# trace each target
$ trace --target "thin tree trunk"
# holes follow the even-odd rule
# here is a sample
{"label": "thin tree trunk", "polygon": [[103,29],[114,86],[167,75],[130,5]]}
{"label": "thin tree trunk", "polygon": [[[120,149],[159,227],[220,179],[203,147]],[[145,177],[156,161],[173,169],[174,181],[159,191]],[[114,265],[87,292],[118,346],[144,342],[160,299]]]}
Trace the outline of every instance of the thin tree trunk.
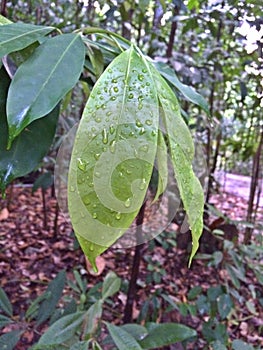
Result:
{"label": "thin tree trunk", "polygon": [[[177,28],[177,21],[174,19],[172,23],[171,29],[169,37],[169,39],[166,52],[166,57],[168,58],[172,57],[172,54],[175,37],[176,32]],[[179,13],[179,9],[176,5],[173,12],[173,17],[177,16]]]}
{"label": "thin tree trunk", "polygon": [[6,5],[7,1],[6,0],[2,0],[1,3],[1,15],[6,16],[7,16],[7,12]]}
{"label": "thin tree trunk", "polygon": [[[134,255],[132,267],[131,274],[127,296],[127,299],[124,312],[123,322],[126,323],[130,323],[132,320],[132,314],[134,302],[136,296],[137,288],[136,284],[137,282],[139,272],[139,268],[142,255],[142,251],[145,245],[146,244],[138,244],[135,248],[135,255]],[[139,239],[142,234],[142,226],[144,218],[145,207],[145,203],[144,203],[140,210],[140,211],[137,217],[136,224],[136,237],[138,243]]]}
{"label": "thin tree trunk", "polygon": [[[253,224],[253,214],[254,200],[259,178],[260,162],[261,154],[263,146],[263,129],[262,127],[261,131],[259,144],[256,152],[253,158],[252,175],[251,177],[250,190],[248,205],[247,214],[247,222],[248,222]],[[253,231],[253,228],[247,227],[245,233],[244,240],[244,244],[249,244],[251,240]],[[256,215],[255,212],[254,215]]]}

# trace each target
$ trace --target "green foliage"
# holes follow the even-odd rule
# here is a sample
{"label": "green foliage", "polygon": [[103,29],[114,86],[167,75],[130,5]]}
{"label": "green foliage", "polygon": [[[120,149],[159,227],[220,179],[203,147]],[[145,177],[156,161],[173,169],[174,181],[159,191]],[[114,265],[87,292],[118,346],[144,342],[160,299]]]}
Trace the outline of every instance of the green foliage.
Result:
{"label": "green foliage", "polygon": [[0,307],[8,316],[12,316],[13,314],[13,310],[12,305],[9,300],[5,292],[1,287],[0,289]]}

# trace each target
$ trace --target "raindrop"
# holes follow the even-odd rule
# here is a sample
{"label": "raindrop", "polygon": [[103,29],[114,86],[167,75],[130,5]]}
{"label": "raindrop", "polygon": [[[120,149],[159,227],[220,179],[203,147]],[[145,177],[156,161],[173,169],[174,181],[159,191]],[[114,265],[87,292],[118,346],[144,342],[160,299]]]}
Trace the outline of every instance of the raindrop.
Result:
{"label": "raindrop", "polygon": [[138,108],[140,111],[143,107],[142,103],[139,103]]}
{"label": "raindrop", "polygon": [[96,117],[95,120],[98,124],[99,123],[101,122],[101,118],[100,117]]}
{"label": "raindrop", "polygon": [[121,219],[121,213],[119,212],[118,211],[115,217],[118,221],[119,220]]}
{"label": "raindrop", "polygon": [[104,104],[102,104],[101,107],[102,109],[106,109],[106,105]]}
{"label": "raindrop", "polygon": [[128,96],[129,99],[133,99],[134,97],[133,93],[130,93]]}
{"label": "raindrop", "polygon": [[81,217],[84,218],[85,216],[85,214],[82,210],[81,212]]}
{"label": "raindrop", "polygon": [[144,152],[148,152],[149,148],[149,145],[144,145],[140,147],[140,150]]}
{"label": "raindrop", "polygon": [[93,182],[89,182],[88,185],[89,187],[93,187],[94,183]]}
{"label": "raindrop", "polygon": [[106,144],[108,143],[108,134],[106,129],[104,128],[102,132],[103,143]]}
{"label": "raindrop", "polygon": [[86,195],[83,199],[83,201],[85,205],[89,205],[90,204],[90,200],[88,196]]}
{"label": "raindrop", "polygon": [[108,90],[107,87],[104,87],[104,90],[107,94]]}
{"label": "raindrop", "polygon": [[94,247],[93,243],[91,243],[89,249],[91,250],[89,251],[94,251]]}
{"label": "raindrop", "polygon": [[100,153],[96,153],[94,156],[95,160],[98,160],[100,156]]}
{"label": "raindrop", "polygon": [[152,130],[151,134],[152,136],[156,136],[157,134],[156,130]]}
{"label": "raindrop", "polygon": [[80,158],[77,159],[78,165],[78,167],[80,170],[85,172],[86,171],[87,163]]}
{"label": "raindrop", "polygon": [[112,73],[112,69],[108,69],[108,72],[111,73]]}
{"label": "raindrop", "polygon": [[106,113],[107,116],[109,116],[113,113],[109,111],[109,112]]}
{"label": "raindrop", "polygon": [[116,91],[116,94],[119,90],[118,87],[114,87],[113,89],[115,93]]}
{"label": "raindrop", "polygon": [[120,177],[123,177],[123,172],[120,171],[119,174]]}
{"label": "raindrop", "polygon": [[152,120],[148,120],[150,119],[146,120],[146,123],[148,126],[152,125]]}
{"label": "raindrop", "polygon": [[110,129],[110,132],[112,135],[115,131],[115,129],[113,125],[111,125],[109,131]]}
{"label": "raindrop", "polygon": [[139,132],[140,135],[142,135],[146,132],[144,128],[142,127]]}
{"label": "raindrop", "polygon": [[95,204],[93,204],[93,208],[97,208],[97,205]]}
{"label": "raindrop", "polygon": [[148,82],[147,81],[146,86],[150,86],[150,83]]}
{"label": "raindrop", "polygon": [[128,169],[127,168],[126,172],[128,175],[132,174],[132,171]]}
{"label": "raindrop", "polygon": [[113,140],[110,145],[110,149],[111,153],[114,153],[116,149],[116,142],[117,141]]}
{"label": "raindrop", "polygon": [[112,79],[112,83],[117,83],[117,79]]}
{"label": "raindrop", "polygon": [[137,119],[136,122],[136,126],[138,127],[142,127],[143,125],[141,121]]}
{"label": "raindrop", "polygon": [[112,96],[110,99],[113,101],[117,100],[116,99],[116,96]]}
{"label": "raindrop", "polygon": [[129,208],[131,205],[131,200],[129,197],[125,202],[124,204],[126,208]]}
{"label": "raindrop", "polygon": [[144,77],[142,74],[139,74],[138,77],[139,81],[143,81]]}
{"label": "raindrop", "polygon": [[76,191],[75,190],[74,186],[70,186],[70,191],[72,192]]}
{"label": "raindrop", "polygon": [[146,186],[146,180],[143,178],[140,184],[139,188],[140,190],[144,190]]}
{"label": "raindrop", "polygon": [[97,213],[95,211],[92,216],[95,220],[97,217]]}
{"label": "raindrop", "polygon": [[100,178],[101,177],[101,173],[97,172],[95,172],[94,175],[95,177]]}
{"label": "raindrop", "polygon": [[145,68],[143,69],[142,70],[143,73],[147,73],[147,69]]}

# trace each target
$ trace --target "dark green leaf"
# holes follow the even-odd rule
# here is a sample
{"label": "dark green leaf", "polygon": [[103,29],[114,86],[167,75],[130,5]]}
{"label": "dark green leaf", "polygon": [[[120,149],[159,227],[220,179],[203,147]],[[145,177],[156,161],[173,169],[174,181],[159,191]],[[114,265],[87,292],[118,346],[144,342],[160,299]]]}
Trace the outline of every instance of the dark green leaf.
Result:
{"label": "dark green leaf", "polygon": [[13,23],[0,26],[0,58],[12,52],[21,50],[35,42],[42,37],[51,32],[56,28],[52,27],[38,26],[29,24],[21,23]]}
{"label": "dark green leaf", "polygon": [[63,34],[47,40],[34,51],[33,55],[18,68],[9,89],[7,104],[7,116],[9,128],[9,145],[20,132],[33,121],[42,117],[49,113],[75,84],[78,80],[83,68],[85,52],[85,47],[79,35],[75,34]]}
{"label": "dark green leaf", "polygon": [[37,297],[32,303],[27,310],[25,316],[26,319],[31,319],[36,316],[36,314],[39,308],[40,304],[42,301],[50,298],[51,294],[50,292],[44,292],[44,293]]}
{"label": "dark green leaf", "polygon": [[12,316],[13,314],[13,310],[11,302],[10,302],[8,297],[3,289],[0,286],[0,309],[2,309],[8,316]]}
{"label": "dark green leaf", "polygon": [[0,314],[0,328],[2,328],[7,325],[13,322],[11,318],[10,320],[10,318]]}
{"label": "dark green leaf", "polygon": [[4,193],[6,186],[15,178],[23,176],[27,174],[36,168],[48,150],[52,142],[55,133],[59,111],[58,107],[53,110],[47,117],[38,120],[34,122],[25,130],[21,134],[14,142],[10,150],[6,151],[7,139],[7,132],[8,134],[5,110],[5,104],[9,82],[9,78],[3,68],[0,71],[0,126],[1,124],[0,133],[0,190]]}
{"label": "dark green leaf", "polygon": [[221,342],[217,340],[217,341],[212,342],[211,345],[213,350],[227,350],[227,349]]}
{"label": "dark green leaf", "polygon": [[158,62],[154,64],[158,70],[163,77],[170,83],[174,86],[183,94],[186,99],[192,102],[200,107],[209,115],[210,115],[209,108],[207,103],[203,96],[198,93],[191,87],[181,83],[177,77],[173,69],[171,68],[167,65],[163,63]]}
{"label": "dark green leaf", "polygon": [[88,55],[92,64],[96,78],[97,77],[98,79],[103,72],[104,68],[104,62],[102,53],[100,49],[93,45],[89,45],[88,48]]}
{"label": "dark green leaf", "polygon": [[69,211],[75,233],[85,253],[95,269],[95,258],[115,242],[128,228],[136,216],[143,202],[151,177],[157,146],[157,135],[159,115],[157,96],[149,66],[144,57],[140,55],[132,47],[116,58],[107,68],[94,87],[85,108],[78,130],[72,154],[69,172],[68,197]]}
{"label": "dark green leaf", "polygon": [[126,349],[133,350],[143,350],[143,349],[135,339],[134,337],[121,327],[118,327],[114,325],[107,322],[105,322],[112,338],[118,349],[119,350],[128,350]]}
{"label": "dark green leaf", "polygon": [[186,340],[196,336],[197,335],[196,331],[186,326],[180,324],[172,323],[156,324],[150,323],[152,324],[146,324],[146,327],[149,331],[148,335],[144,339],[139,342],[143,349],[152,349],[172,344]]}
{"label": "dark green leaf", "polygon": [[189,292],[187,296],[189,300],[193,300],[198,296],[201,294],[202,290],[203,289],[199,286],[195,286],[197,287],[193,287]]}
{"label": "dark green leaf", "polygon": [[56,277],[55,278],[55,279],[50,282],[46,291],[46,293],[50,293],[50,297],[47,299],[43,300],[39,308],[37,320],[37,326],[38,326],[47,320],[52,314],[55,310],[55,308],[62,294],[65,284],[66,280],[66,276],[65,271],[60,271]]}
{"label": "dark green leaf", "polygon": [[252,350],[254,349],[252,345],[249,344],[244,342],[244,341],[236,339],[236,340],[233,341],[232,345],[232,349],[235,350]]}
{"label": "dark green leaf", "polygon": [[110,271],[106,276],[103,282],[102,289],[102,297],[104,300],[109,297],[112,296],[119,291],[121,284],[121,280],[114,272]]}
{"label": "dark green leaf", "polygon": [[85,315],[84,311],[68,315],[61,318],[53,324],[48,329],[41,337],[37,345],[37,349],[42,348],[38,346],[45,345],[51,345],[60,344],[65,342],[72,338],[76,332],[80,327],[83,321]]}
{"label": "dark green leaf", "polygon": [[41,189],[45,190],[51,187],[53,183],[53,177],[52,173],[48,171],[40,175],[34,183],[32,190],[33,194],[37,189],[41,188]]}
{"label": "dark green leaf", "polygon": [[153,203],[158,200],[159,196],[164,192],[167,186],[168,180],[168,160],[167,147],[165,142],[164,137],[161,131],[159,131],[158,134],[158,141],[157,156],[157,160],[158,180],[158,185],[157,190]]}
{"label": "dark green leaf", "polygon": [[166,129],[170,153],[175,177],[187,216],[192,234],[192,251],[189,263],[189,265],[198,248],[199,244],[198,242],[203,230],[203,220],[204,198],[203,190],[199,181],[193,172],[192,163],[194,155],[194,147],[191,135],[189,130],[180,114],[180,107],[175,95],[167,83],[153,66],[152,71],[157,89],[159,99],[161,107],[161,115],[163,118]]}
{"label": "dark green leaf", "polygon": [[98,325],[99,320],[100,321],[102,313],[102,309],[103,301],[101,300],[99,300],[95,303],[88,309],[87,314],[87,320],[86,335],[90,335],[92,336],[96,330]]}
{"label": "dark green leaf", "polygon": [[88,345],[90,344],[90,340],[88,341],[81,341],[76,343],[70,347],[70,350],[85,350],[89,349]]}
{"label": "dark green leaf", "polygon": [[24,331],[17,330],[15,330],[8,333],[6,333],[0,336],[0,349],[5,350],[13,350],[15,347],[20,338],[20,337],[23,332]]}
{"label": "dark green leaf", "polygon": [[126,324],[120,327],[123,329],[131,335],[132,335],[132,337],[139,341],[140,340],[142,340],[146,335],[147,337],[148,332],[146,328],[140,325],[136,324]]}
{"label": "dark green leaf", "polygon": [[219,296],[223,294],[223,290],[221,285],[217,285],[219,286],[211,287],[209,288],[207,292],[208,299],[211,301],[216,301]]}
{"label": "dark green leaf", "polygon": [[218,301],[217,300],[219,314],[222,320],[224,320],[228,316],[232,309],[233,305],[233,303],[231,297],[227,294],[223,294],[219,296]]}

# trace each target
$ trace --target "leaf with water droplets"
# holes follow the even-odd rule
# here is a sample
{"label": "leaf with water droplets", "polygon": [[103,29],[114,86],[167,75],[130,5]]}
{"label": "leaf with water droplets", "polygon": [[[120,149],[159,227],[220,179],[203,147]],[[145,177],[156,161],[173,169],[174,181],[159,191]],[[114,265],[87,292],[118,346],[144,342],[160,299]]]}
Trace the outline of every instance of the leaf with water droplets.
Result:
{"label": "leaf with water droplets", "polygon": [[86,255],[95,268],[95,258],[122,236],[132,223],[143,203],[152,173],[157,146],[159,115],[157,95],[149,64],[141,54],[132,47],[121,54],[110,64],[94,86],[84,111],[77,133],[72,154],[69,172],[68,195],[69,211],[74,230]]}
{"label": "leaf with water droplets", "polygon": [[163,118],[166,129],[169,149],[171,156],[175,176],[186,213],[187,213],[189,223],[192,234],[192,242],[193,240],[192,252],[190,258],[190,263],[198,248],[199,244],[198,242],[203,230],[203,217],[204,199],[203,190],[198,179],[193,172],[192,163],[194,155],[194,147],[192,138],[189,130],[182,117],[181,117],[179,104],[175,95],[169,86],[156,69],[152,66],[152,71],[158,94],[161,110],[161,117]]}
{"label": "leaf with water droplets", "polygon": [[168,170],[167,147],[165,142],[164,137],[161,131],[159,131],[158,134],[158,143],[157,154],[157,158],[158,184],[157,189],[155,197],[153,201],[153,203],[157,201],[159,197],[165,190],[167,186],[168,180]]}

